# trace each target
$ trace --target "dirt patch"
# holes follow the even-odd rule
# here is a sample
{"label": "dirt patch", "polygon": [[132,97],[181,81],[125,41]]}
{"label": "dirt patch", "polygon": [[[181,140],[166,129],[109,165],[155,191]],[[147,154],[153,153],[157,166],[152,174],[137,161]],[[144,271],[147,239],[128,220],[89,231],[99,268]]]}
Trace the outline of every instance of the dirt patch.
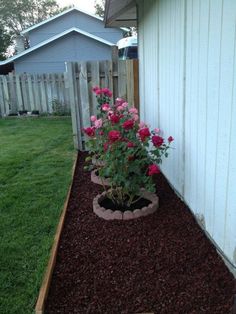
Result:
{"label": "dirt patch", "polygon": [[65,224],[59,248],[57,261],[54,272],[46,306],[46,313],[111,314],[151,313],[164,314],[229,314],[233,304],[234,286],[234,280],[218,254],[198,225],[187,207],[174,193],[163,176],[159,175],[156,180],[157,192],[160,199],[160,207],[154,214],[133,220],[125,221],[114,220],[110,221],[103,220],[94,214],[92,208],[92,200],[97,194],[102,192],[102,187],[90,182],[90,173],[83,171],[85,153],[80,153],[77,166]]}

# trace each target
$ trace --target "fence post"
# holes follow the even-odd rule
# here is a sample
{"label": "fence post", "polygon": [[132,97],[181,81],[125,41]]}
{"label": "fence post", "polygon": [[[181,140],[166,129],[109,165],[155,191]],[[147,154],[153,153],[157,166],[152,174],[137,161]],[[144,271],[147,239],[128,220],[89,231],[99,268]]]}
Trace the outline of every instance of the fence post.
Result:
{"label": "fence post", "polygon": [[139,64],[138,60],[133,60],[133,79],[132,77],[134,84],[134,104],[135,106],[138,110],[138,112],[140,108],[139,97]]}
{"label": "fence post", "polygon": [[86,62],[80,62],[79,64],[78,62],[79,76],[79,81],[80,101],[80,105],[82,116],[82,127],[90,126],[90,112],[89,103],[88,86],[87,67]]}
{"label": "fence post", "polygon": [[0,76],[2,77],[3,87],[3,95],[5,102],[5,111],[6,115],[9,115],[10,110],[9,105],[9,100],[10,102],[9,97],[8,86],[6,77],[4,76]]}
{"label": "fence post", "polygon": [[4,98],[2,84],[1,75],[0,77],[0,110],[1,116],[4,116],[6,114],[5,111],[5,107]]}
{"label": "fence post", "polygon": [[23,110],[23,105],[22,96],[20,82],[19,75],[16,74],[15,76],[16,84],[16,92],[17,98],[18,108],[19,110]]}
{"label": "fence post", "polygon": [[120,60],[118,62],[118,96],[122,98],[127,99],[127,78],[126,65],[126,61]]}
{"label": "fence post", "polygon": [[80,119],[78,119],[77,110],[77,105],[75,93],[75,84],[76,80],[73,63],[69,62],[67,64],[66,62],[67,74],[67,82],[65,82],[66,89],[67,87],[69,91],[69,100],[71,111],[72,124],[73,134],[74,147],[78,150],[82,150],[82,143],[81,132]]}

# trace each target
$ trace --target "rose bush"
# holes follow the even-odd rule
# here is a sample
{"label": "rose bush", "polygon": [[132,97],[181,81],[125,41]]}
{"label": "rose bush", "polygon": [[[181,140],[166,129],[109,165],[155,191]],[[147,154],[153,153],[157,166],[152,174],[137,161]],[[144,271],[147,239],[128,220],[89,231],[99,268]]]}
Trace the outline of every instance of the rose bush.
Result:
{"label": "rose bush", "polygon": [[[99,175],[102,177],[110,177],[111,189],[107,192],[107,196],[120,206],[125,205],[129,207],[142,196],[141,187],[151,192],[155,192],[155,188],[152,176],[160,172],[159,165],[162,161],[162,157],[167,157],[170,144],[174,139],[171,135],[166,142],[162,136],[159,129],[152,130],[143,122],[138,122],[139,117],[137,108],[130,108],[125,100],[118,98],[113,106],[104,93],[104,89],[95,89],[99,104],[99,109],[97,117],[91,116],[92,126],[88,127],[84,131],[88,138],[88,147],[95,147],[90,144],[96,141],[96,152],[90,149],[90,152],[99,154],[105,163],[105,167],[99,168]],[[108,95],[108,88],[105,91]]]}

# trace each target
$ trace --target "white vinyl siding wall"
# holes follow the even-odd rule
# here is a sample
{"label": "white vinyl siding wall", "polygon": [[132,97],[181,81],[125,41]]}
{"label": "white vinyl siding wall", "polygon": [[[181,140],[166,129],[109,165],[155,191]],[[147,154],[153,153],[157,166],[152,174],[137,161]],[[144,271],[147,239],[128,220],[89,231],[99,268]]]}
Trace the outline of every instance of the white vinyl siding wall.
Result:
{"label": "white vinyl siding wall", "polygon": [[205,228],[213,239],[236,267],[236,53],[236,0],[160,0],[138,1],[139,23],[140,90],[141,116],[153,127],[159,127],[165,131],[164,136],[172,135],[175,139],[169,158],[163,164],[162,169],[165,175],[192,210],[199,217],[204,218]]}

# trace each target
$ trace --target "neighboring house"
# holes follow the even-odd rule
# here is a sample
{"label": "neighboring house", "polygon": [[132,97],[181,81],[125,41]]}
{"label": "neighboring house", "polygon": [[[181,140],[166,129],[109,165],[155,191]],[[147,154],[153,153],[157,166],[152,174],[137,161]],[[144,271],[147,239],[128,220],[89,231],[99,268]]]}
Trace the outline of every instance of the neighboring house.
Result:
{"label": "neighboring house", "polygon": [[118,40],[122,38],[125,31],[124,29],[116,28],[109,29],[104,27],[104,23],[101,18],[81,11],[76,8],[72,8],[37,24],[23,31],[21,35],[27,37],[30,44],[30,48],[0,63],[0,73],[3,73],[11,67],[17,73],[40,73],[65,72],[65,61],[71,61],[98,60],[107,60],[111,59],[114,48]]}
{"label": "neighboring house", "polygon": [[[105,24],[109,27],[132,26],[130,21],[138,20],[140,72],[140,95],[141,117],[153,127],[159,127],[165,131],[164,136],[171,134],[175,139],[174,148],[170,153],[170,157],[163,164],[162,171],[177,192],[189,206],[219,249],[226,256],[232,267],[236,268],[236,131],[236,0],[230,0],[213,1],[207,0],[162,0],[138,1],[118,0],[106,0]],[[136,12],[136,2],[138,7]]]}

